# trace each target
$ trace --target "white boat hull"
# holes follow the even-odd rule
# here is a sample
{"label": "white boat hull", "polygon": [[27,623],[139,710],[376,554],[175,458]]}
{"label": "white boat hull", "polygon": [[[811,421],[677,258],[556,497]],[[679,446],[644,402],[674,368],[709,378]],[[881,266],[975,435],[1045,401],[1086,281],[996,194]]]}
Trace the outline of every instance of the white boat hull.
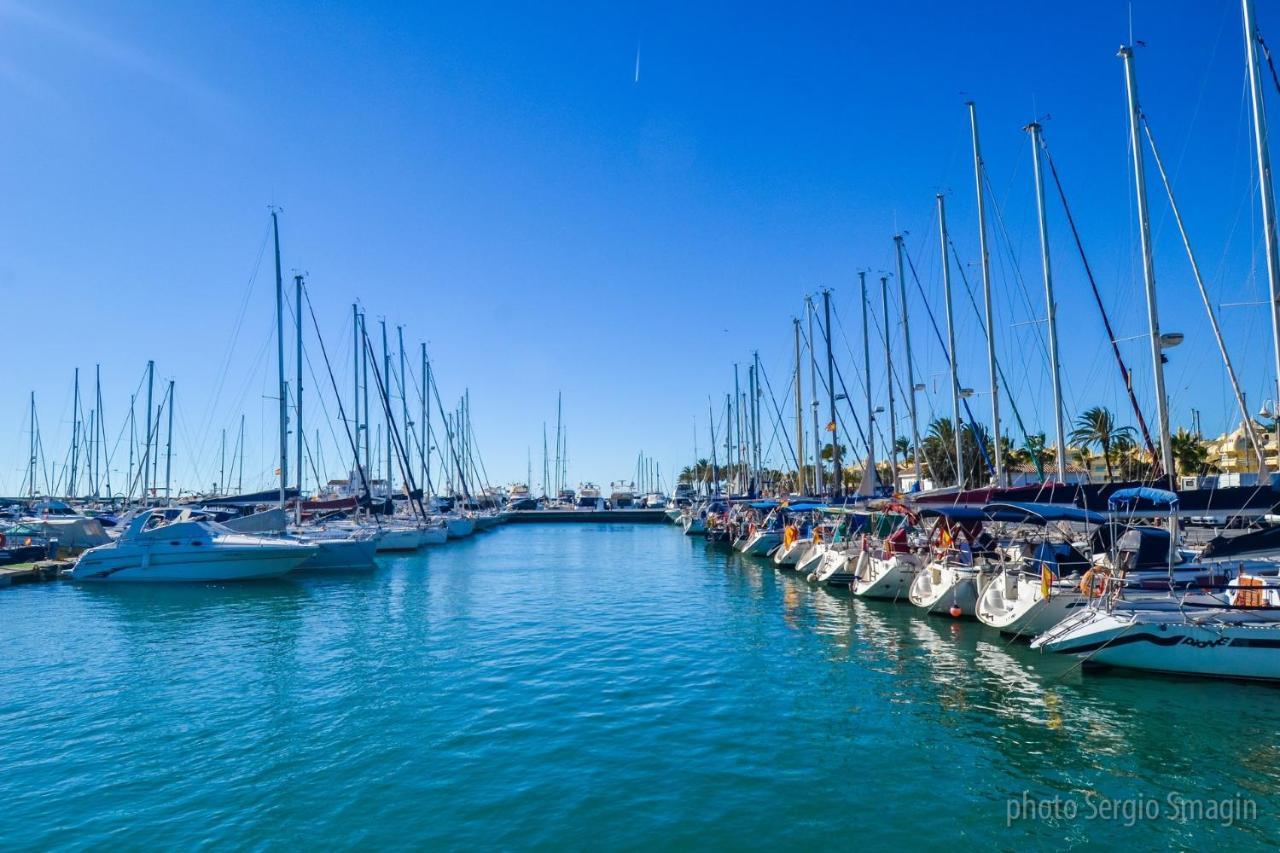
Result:
{"label": "white boat hull", "polygon": [[435,527],[418,528],[419,540],[419,547],[441,544],[445,543],[448,538],[448,530],[446,526],[439,526]]}
{"label": "white boat hull", "polygon": [[685,518],[683,523],[685,535],[695,535],[704,533],[706,530],[706,518],[695,516],[690,516]]}
{"label": "white boat hull", "polygon": [[297,566],[294,571],[299,573],[310,572],[353,571],[372,570],[376,568],[374,560],[377,542],[373,536],[359,539],[330,539],[306,540],[319,547],[317,553]]}
{"label": "white boat hull", "polygon": [[912,584],[919,570],[918,559],[911,555],[896,554],[887,559],[872,556],[868,554],[858,564],[855,572],[857,579],[850,584],[850,591],[855,595],[867,598],[891,600],[900,600],[908,597]]}
{"label": "white boat hull", "polygon": [[758,531],[746,539],[737,550],[745,554],[755,556],[763,556],[768,554],[781,543],[783,534],[778,531]]}
{"label": "white boat hull", "polygon": [[380,553],[414,551],[419,547],[420,537],[417,528],[409,528],[389,527],[383,529],[377,540],[376,551]]}
{"label": "white boat hull", "polygon": [[1273,617],[1237,610],[1203,612],[1136,608],[1108,612],[1098,609],[1081,610],[1032,643],[1033,648],[1074,656],[1092,665],[1117,667],[1172,674],[1275,681],[1280,679],[1280,621]]}
{"label": "white boat hull", "polygon": [[81,556],[72,572],[73,580],[123,582],[203,582],[257,580],[283,576],[317,553],[318,547],[295,544],[280,548],[265,546],[240,550],[218,549],[200,553],[175,548],[173,553],[166,553],[167,543],[160,542],[139,554],[140,549],[118,550],[111,545],[90,549]]}
{"label": "white boat hull", "polygon": [[[979,572],[975,567],[946,565],[931,563],[916,574],[909,591],[909,601],[931,614],[952,615],[958,618],[975,616],[979,590]],[[959,608],[959,613],[953,612],[953,608]]]}
{"label": "white boat hull", "polygon": [[448,539],[453,539],[462,538],[471,535],[475,532],[475,522],[473,518],[457,517],[446,519],[447,535]]}
{"label": "white boat hull", "polygon": [[775,553],[773,558],[775,565],[788,568],[796,566],[806,554],[813,544],[811,539],[798,539],[789,546],[780,546]]}

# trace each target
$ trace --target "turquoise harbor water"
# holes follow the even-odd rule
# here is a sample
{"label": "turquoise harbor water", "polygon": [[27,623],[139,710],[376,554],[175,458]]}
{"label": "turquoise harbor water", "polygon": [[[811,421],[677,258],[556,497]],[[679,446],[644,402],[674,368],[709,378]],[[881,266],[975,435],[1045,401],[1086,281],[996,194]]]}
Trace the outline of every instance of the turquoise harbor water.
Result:
{"label": "turquoise harbor water", "polygon": [[[0,848],[94,848],[500,847],[553,849],[953,847],[961,843],[1020,850],[1089,843],[1273,849],[1280,844],[1280,690],[1264,686],[1106,674],[1084,674],[977,626],[920,617],[908,606],[860,602],[716,549],[666,526],[510,526],[419,555],[391,559],[370,576],[220,587],[127,587],[45,584],[0,592]],[[1219,809],[1218,819],[1177,821],[1170,793]],[[1241,804],[1228,827],[1222,802]],[[1111,799],[1122,800],[1112,820],[1101,819]]]}

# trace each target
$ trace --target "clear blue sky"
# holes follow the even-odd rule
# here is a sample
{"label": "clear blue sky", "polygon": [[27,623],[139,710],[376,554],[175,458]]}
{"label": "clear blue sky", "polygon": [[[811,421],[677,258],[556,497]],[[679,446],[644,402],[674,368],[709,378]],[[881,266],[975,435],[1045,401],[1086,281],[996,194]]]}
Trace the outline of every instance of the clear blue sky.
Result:
{"label": "clear blue sky", "polygon": [[[285,271],[305,269],[344,393],[349,385],[350,302],[405,328],[410,347],[428,340],[447,400],[467,386],[491,479],[523,479],[528,446],[539,478],[542,421],[553,421],[556,390],[564,389],[573,480],[627,477],[642,448],[671,468],[691,457],[695,416],[706,455],[706,395],[722,397],[735,362],[757,347],[779,395],[791,361],[790,319],[806,293],[828,285],[857,352],[856,270],[892,270],[892,233],[903,228],[931,299],[940,293],[934,193],[947,193],[953,236],[975,287],[977,254],[966,98],[977,99],[991,184],[1012,240],[994,244],[1002,356],[1029,424],[1052,432],[1045,367],[1029,321],[1044,305],[1025,122],[1046,114],[1045,129],[1121,338],[1145,330],[1119,45],[1130,37],[1125,2],[1061,3],[540,4],[174,3],[0,2],[0,87],[6,130],[0,142],[0,258],[9,360],[0,494],[18,490],[26,453],[26,392],[35,389],[48,456],[61,462],[70,434],[71,369],[101,363],[111,444],[149,357],[177,384],[176,478],[188,487],[217,479],[219,431],[249,420],[247,481],[272,480],[275,419],[270,256],[261,257],[269,202],[281,205]],[[1238,4],[1141,0],[1131,6],[1142,93],[1217,303],[1265,299]],[[1200,407],[1207,433],[1231,420],[1231,399],[1171,218],[1149,163],[1163,327],[1188,334],[1168,368],[1175,424]],[[1056,201],[1050,209],[1069,413],[1102,403],[1129,417],[1078,260]],[[1254,405],[1267,395],[1272,355],[1265,307],[1223,307],[1222,320]],[[945,412],[943,361],[914,294],[913,328],[933,404]],[[958,295],[959,356],[964,385],[985,384],[977,321]],[[1125,342],[1139,392],[1150,407],[1151,372],[1143,340]],[[320,425],[329,474],[341,472],[331,432],[310,403],[308,433]],[[1280,12],[1263,7],[1260,25],[1280,45]],[[1280,128],[1280,98],[1267,92]]]}

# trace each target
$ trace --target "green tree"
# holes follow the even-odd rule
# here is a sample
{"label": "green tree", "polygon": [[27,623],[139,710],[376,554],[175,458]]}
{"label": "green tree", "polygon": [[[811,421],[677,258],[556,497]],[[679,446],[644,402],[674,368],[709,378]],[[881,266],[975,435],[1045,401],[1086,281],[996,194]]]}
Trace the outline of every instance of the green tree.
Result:
{"label": "green tree", "polygon": [[1171,438],[1171,448],[1176,467],[1179,473],[1190,474],[1201,474],[1207,469],[1208,450],[1199,437],[1183,428],[1179,428]]}
{"label": "green tree", "polygon": [[1122,437],[1131,438],[1135,432],[1133,426],[1117,426],[1113,413],[1107,407],[1095,406],[1080,414],[1077,418],[1069,439],[1084,450],[1097,446],[1100,450],[1106,467],[1108,481],[1114,480],[1113,451],[1116,441]]}

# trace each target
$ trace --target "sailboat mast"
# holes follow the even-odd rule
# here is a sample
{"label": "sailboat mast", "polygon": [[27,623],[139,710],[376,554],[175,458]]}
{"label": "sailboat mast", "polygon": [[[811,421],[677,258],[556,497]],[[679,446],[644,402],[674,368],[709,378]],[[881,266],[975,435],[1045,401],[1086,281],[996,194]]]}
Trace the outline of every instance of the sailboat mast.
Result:
{"label": "sailboat mast", "polygon": [[80,418],[79,367],[74,369],[73,401],[73,427],[70,460],[70,476],[67,491],[68,497],[75,497],[75,490],[78,477],[78,469],[80,429]]}
{"label": "sailboat mast", "polygon": [[819,398],[817,366],[814,331],[814,317],[816,310],[811,296],[805,296],[805,302],[808,326],[808,337],[810,361],[811,390],[813,395],[811,406],[813,437],[813,448],[814,474],[813,482],[815,495],[820,495],[824,492],[823,471],[820,457],[821,447],[821,434],[819,422]]}
{"label": "sailboat mast", "polygon": [[1172,451],[1167,397],[1166,393],[1153,257],[1151,243],[1149,214],[1145,182],[1144,156],[1139,127],[1141,115],[1132,47],[1123,45],[1118,52],[1124,62],[1129,113],[1130,143],[1132,153],[1143,262],[1143,273],[1147,308],[1151,355],[1153,363],[1160,441],[1162,471],[1172,487],[1176,474]]}
{"label": "sailboat mast", "polygon": [[431,413],[426,404],[426,400],[431,392],[430,381],[426,375],[426,341],[422,341],[422,411],[420,427],[422,431],[422,488],[427,490],[421,494],[427,500],[431,500],[431,440],[430,433]]}
{"label": "sailboat mast", "polygon": [[245,431],[245,417],[242,412],[240,426],[239,443],[240,449],[237,494],[243,494],[243,474],[245,449],[244,445]]}
{"label": "sailboat mast", "polygon": [[[795,370],[795,393],[794,397],[796,426],[797,493],[801,495],[807,494],[806,489],[804,439],[805,427],[803,416],[802,359],[800,321],[798,317],[793,319]],[[696,458],[696,426],[695,428],[695,460]]]}
{"label": "sailboat mast", "polygon": [[1257,162],[1260,185],[1259,194],[1263,221],[1271,308],[1271,317],[1275,358],[1277,399],[1276,404],[1280,408],[1280,239],[1277,234],[1276,211],[1269,151],[1266,114],[1261,81],[1258,51],[1259,36],[1254,11],[1253,0],[1242,0],[1243,20]]}
{"label": "sailboat mast", "polygon": [[303,340],[302,317],[303,275],[295,274],[295,290],[296,384],[295,390],[297,475],[296,479],[298,494],[295,501],[295,524],[302,525],[302,498],[304,479],[303,387]]}
{"label": "sailboat mast", "polygon": [[355,455],[354,464],[352,488],[358,490],[358,494],[363,495],[365,487],[363,470],[361,464],[361,433],[360,368],[360,358],[362,350],[360,335],[360,318],[357,304],[352,303],[353,342],[353,417],[354,451]]}
{"label": "sailboat mast", "polygon": [[364,468],[361,474],[363,491],[371,500],[372,491],[369,479],[372,475],[372,442],[370,432],[370,408],[368,374],[369,348],[366,316],[362,311],[359,316],[360,366],[362,398],[363,426],[357,424],[357,430],[362,428],[365,435],[364,448]]}
{"label": "sailboat mast", "polygon": [[940,232],[941,248],[942,276],[947,327],[951,386],[951,396],[956,466],[956,482],[958,490],[964,490],[966,475],[962,447],[962,426],[959,413],[960,389],[958,378],[957,356],[955,340],[950,272],[949,242],[946,221],[944,195],[939,193],[936,198]]}
{"label": "sailboat mast", "polygon": [[413,433],[413,425],[410,421],[407,394],[407,378],[402,325],[398,325],[397,330],[399,361],[400,374],[398,384],[402,400],[402,419],[404,426],[404,434],[405,472],[412,471]]}
{"label": "sailboat mast", "polygon": [[165,488],[166,504],[172,506],[171,480],[171,467],[173,432],[174,404],[174,397],[175,381],[171,379],[169,383],[168,395],[168,406],[165,469]]}
{"label": "sailboat mast", "polygon": [[830,419],[828,425],[833,453],[833,476],[832,493],[837,496],[843,496],[843,484],[838,437],[838,427],[836,415],[836,395],[834,381],[834,361],[832,346],[830,303],[830,288],[824,288],[822,292],[824,307],[824,335],[826,347],[827,373],[829,396],[829,413]]}
{"label": "sailboat mast", "polygon": [[903,260],[904,250],[903,235],[894,235],[896,253],[897,273],[900,290],[901,309],[907,369],[909,416],[910,416],[914,481],[917,489],[922,488],[921,479],[921,465],[919,449],[919,435],[917,415],[917,395],[911,346],[907,294]]}
{"label": "sailboat mast", "polygon": [[[864,360],[864,377],[867,430],[868,462],[864,476],[873,480],[877,480],[874,444],[874,415],[872,399],[870,375],[870,342],[869,307],[866,283],[866,271],[858,271],[861,299]],[[864,484],[864,488],[869,484]]]}
{"label": "sailboat mast", "polygon": [[979,244],[983,285],[985,322],[987,335],[987,347],[992,415],[992,439],[995,458],[994,463],[997,486],[1005,485],[1003,452],[1001,446],[1001,434],[998,376],[995,342],[995,332],[989,250],[987,240],[985,201],[984,163],[981,154],[975,102],[969,101],[967,105],[970,117],[979,231]]}
{"label": "sailboat mast", "polygon": [[392,500],[394,475],[393,466],[393,455],[392,434],[390,412],[390,360],[385,317],[380,322],[382,342],[384,385],[382,391],[387,397],[384,408],[386,424],[386,481],[385,486],[387,499]]}
{"label": "sailboat mast", "polygon": [[896,431],[897,427],[890,338],[890,319],[888,297],[888,276],[881,276],[881,290],[884,337],[885,372],[888,388],[888,418],[890,426],[888,437],[892,482],[892,489],[896,494],[899,489],[897,457],[897,440]]}
{"label": "sailboat mast", "polygon": [[[147,422],[146,435],[146,449],[140,461],[142,470],[142,487],[141,498],[144,505],[148,499],[149,495],[148,488],[151,484],[150,472],[151,462],[151,450],[153,438],[153,420],[154,360],[149,360],[147,366],[147,406],[145,412]],[[33,413],[34,411],[34,398],[33,400]]]}
{"label": "sailboat mast", "polygon": [[126,504],[131,500],[133,485],[134,463],[134,454],[137,434],[136,433],[136,394],[131,394],[131,398],[129,416],[129,430],[130,434],[128,458],[128,473],[127,477],[128,491],[125,496]]}
{"label": "sailboat mast", "polygon": [[1058,482],[1066,483],[1066,458],[1065,431],[1061,385],[1056,318],[1056,305],[1053,292],[1041,156],[1041,125],[1033,121],[1026,129],[1030,133],[1033,152],[1033,167],[1036,190],[1043,272],[1045,287],[1050,363],[1052,378],[1056,434],[1056,465]]}
{"label": "sailboat mast", "polygon": [[33,390],[30,394],[30,428],[29,451],[28,493],[30,498],[34,498],[36,493],[35,483],[36,473],[36,460],[37,456],[36,445],[37,440],[35,395]]}
{"label": "sailboat mast", "polygon": [[284,311],[283,300],[283,284],[279,243],[278,214],[277,210],[272,210],[276,283],[276,301],[278,356],[279,438],[279,456],[280,468],[279,491],[279,504],[282,509],[285,504],[288,479],[288,424],[287,399],[285,373]]}

